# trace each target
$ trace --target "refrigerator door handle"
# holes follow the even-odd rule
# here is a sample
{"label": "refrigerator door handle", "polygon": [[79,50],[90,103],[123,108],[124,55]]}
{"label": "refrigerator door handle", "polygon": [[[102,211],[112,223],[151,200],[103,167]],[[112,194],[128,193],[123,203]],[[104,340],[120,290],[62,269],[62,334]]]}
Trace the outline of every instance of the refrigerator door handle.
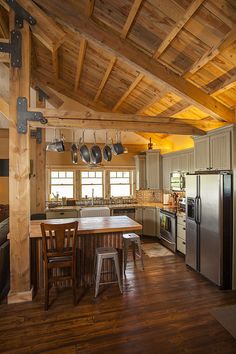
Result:
{"label": "refrigerator door handle", "polygon": [[198,212],[198,197],[195,197],[194,204],[194,220],[197,224],[198,220],[198,214],[197,216]]}
{"label": "refrigerator door handle", "polygon": [[198,213],[197,211],[198,217],[198,222],[200,225],[201,221],[201,199],[202,198],[198,197],[198,207],[197,205]]}

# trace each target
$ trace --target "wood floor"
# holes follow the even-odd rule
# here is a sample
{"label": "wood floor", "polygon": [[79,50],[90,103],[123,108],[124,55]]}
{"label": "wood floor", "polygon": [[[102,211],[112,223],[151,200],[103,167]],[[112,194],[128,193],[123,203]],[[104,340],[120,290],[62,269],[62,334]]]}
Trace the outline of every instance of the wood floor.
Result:
{"label": "wood floor", "polygon": [[199,275],[186,267],[182,257],[175,255],[166,257],[152,258],[145,257],[145,271],[141,271],[140,267],[134,268],[131,261],[128,266],[126,279],[124,283],[124,295],[120,294],[117,285],[111,285],[103,290],[97,299],[93,299],[93,290],[86,293],[75,308],[72,304],[72,293],[71,289],[60,290],[47,313],[43,309],[43,299],[40,295],[31,303],[0,306],[0,353],[53,353],[62,354],[77,353],[81,354],[90,353],[108,353],[113,354],[124,353],[156,353],[160,354],[169,353],[187,353],[206,354],[217,353],[221,354],[236,353],[236,341],[213,317],[209,312],[211,308],[228,305],[236,303],[236,292],[228,291],[221,291]]}

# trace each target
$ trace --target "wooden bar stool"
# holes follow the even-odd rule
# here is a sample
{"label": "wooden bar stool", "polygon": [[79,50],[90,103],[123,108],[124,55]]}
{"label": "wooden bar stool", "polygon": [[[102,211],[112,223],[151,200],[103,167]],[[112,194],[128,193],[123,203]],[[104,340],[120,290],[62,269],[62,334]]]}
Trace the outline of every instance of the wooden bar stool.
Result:
{"label": "wooden bar stool", "polygon": [[[112,247],[100,247],[96,249],[95,270],[95,297],[97,297],[99,289],[99,286],[105,284],[118,283],[121,294],[122,292],[122,288],[119,263],[118,254],[118,253],[116,249]],[[105,259],[110,259],[114,262],[117,279],[117,281],[100,282],[101,276],[105,272],[102,272],[102,267],[104,258]]]}
{"label": "wooden bar stool", "polygon": [[[141,245],[140,236],[134,233],[126,233],[128,234],[123,234],[124,251],[124,274],[125,274],[127,262],[129,246],[132,245],[133,257],[134,263],[136,260],[136,255],[140,258],[142,266],[143,271],[144,269],[144,265],[142,252]],[[136,254],[136,245],[138,249],[138,254]]]}

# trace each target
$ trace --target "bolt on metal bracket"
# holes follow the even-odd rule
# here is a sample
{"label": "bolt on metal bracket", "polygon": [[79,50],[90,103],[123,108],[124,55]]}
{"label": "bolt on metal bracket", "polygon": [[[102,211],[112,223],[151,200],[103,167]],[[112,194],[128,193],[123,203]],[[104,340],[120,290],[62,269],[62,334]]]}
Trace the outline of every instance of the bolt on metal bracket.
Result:
{"label": "bolt on metal bracket", "polygon": [[15,24],[16,28],[20,29],[23,28],[23,20],[26,20],[30,25],[34,25],[37,23],[36,19],[20,5],[14,0],[6,0],[6,1],[10,7],[14,10],[15,14]]}
{"label": "bolt on metal bracket", "polygon": [[18,67],[18,68],[22,66],[22,54],[21,52],[22,36],[20,32],[21,31],[17,31],[13,30],[12,32],[11,30],[11,39],[10,43],[8,43],[0,42],[0,52],[9,53],[11,56],[11,66],[14,67]]}
{"label": "bolt on metal bracket", "polygon": [[17,102],[17,127],[18,133],[24,134],[27,133],[27,121],[37,121],[41,123],[41,124],[45,124],[49,121],[45,118],[44,118],[42,113],[40,112],[27,111],[27,98],[25,97],[18,97]]}
{"label": "bolt on metal bracket", "polygon": [[36,128],[36,130],[32,130],[30,131],[30,135],[31,137],[36,139],[36,143],[39,144],[43,143],[42,142],[42,128]]}

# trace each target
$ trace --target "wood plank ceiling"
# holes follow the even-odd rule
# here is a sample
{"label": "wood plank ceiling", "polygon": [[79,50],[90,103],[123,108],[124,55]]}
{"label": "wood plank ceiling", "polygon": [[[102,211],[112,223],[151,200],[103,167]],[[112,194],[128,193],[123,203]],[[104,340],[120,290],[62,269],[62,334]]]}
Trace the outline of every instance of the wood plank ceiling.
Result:
{"label": "wood plank ceiling", "polygon": [[[236,4],[235,0],[121,0],[67,0],[66,2],[57,0],[35,0],[34,3],[55,20],[65,35],[57,47],[45,45],[38,35],[33,36],[32,44],[33,62],[32,74],[33,80],[56,90],[97,111],[165,117],[171,117],[205,121],[205,131],[222,125],[222,121],[235,122],[236,94]],[[3,7],[1,7],[0,26],[1,37],[6,38],[6,29],[8,25],[5,19]],[[30,0],[20,2],[26,9]]]}

